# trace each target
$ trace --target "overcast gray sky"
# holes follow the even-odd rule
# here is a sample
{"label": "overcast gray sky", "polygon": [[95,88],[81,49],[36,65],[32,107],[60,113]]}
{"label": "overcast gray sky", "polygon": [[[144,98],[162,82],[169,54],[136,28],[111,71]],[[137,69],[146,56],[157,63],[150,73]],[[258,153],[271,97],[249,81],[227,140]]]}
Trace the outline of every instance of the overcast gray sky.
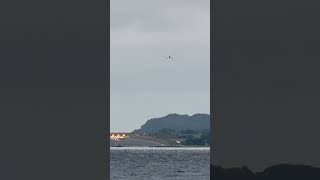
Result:
{"label": "overcast gray sky", "polygon": [[[161,117],[171,113],[187,114],[191,115],[197,113],[210,113],[210,16],[210,0],[111,0],[111,45],[111,65],[110,69],[111,77],[111,100],[110,104],[111,112],[111,131],[131,131],[138,128],[149,119],[155,117]],[[163,57],[169,55],[174,57],[172,63]]]}

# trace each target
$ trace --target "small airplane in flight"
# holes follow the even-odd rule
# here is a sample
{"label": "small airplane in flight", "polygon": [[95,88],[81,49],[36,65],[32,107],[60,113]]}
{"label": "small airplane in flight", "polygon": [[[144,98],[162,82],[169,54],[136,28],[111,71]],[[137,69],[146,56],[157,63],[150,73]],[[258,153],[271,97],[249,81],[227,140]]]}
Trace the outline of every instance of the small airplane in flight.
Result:
{"label": "small airplane in flight", "polygon": [[169,56],[164,57],[168,60],[173,60],[173,57],[169,55]]}

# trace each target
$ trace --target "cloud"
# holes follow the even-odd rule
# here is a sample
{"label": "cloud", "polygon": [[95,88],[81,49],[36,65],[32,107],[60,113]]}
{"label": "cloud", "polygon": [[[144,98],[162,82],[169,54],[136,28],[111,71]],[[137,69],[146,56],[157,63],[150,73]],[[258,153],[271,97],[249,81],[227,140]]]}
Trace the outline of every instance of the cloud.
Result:
{"label": "cloud", "polygon": [[[140,119],[147,114],[163,114],[167,112],[164,107],[168,107],[168,103],[172,105],[179,104],[180,110],[185,109],[185,113],[191,112],[191,109],[179,102],[183,99],[194,99],[195,106],[200,105],[196,109],[205,109],[204,111],[208,112],[208,103],[203,104],[195,100],[200,96],[209,98],[210,50],[210,17],[209,0],[177,0],[173,1],[167,0],[141,0],[137,1],[125,0],[112,0],[111,3],[111,71],[111,129],[115,129],[124,128],[125,130],[133,128],[122,126],[124,121],[128,121],[126,117],[122,112],[126,112],[132,121],[130,126],[136,126],[147,119]],[[152,94],[154,102],[157,102],[158,109],[150,109],[145,101],[148,95]],[[131,95],[141,100],[133,106],[129,106],[125,98],[118,97],[127,97],[128,101]],[[167,62],[164,57],[170,55],[174,57],[174,62]],[[172,108],[173,112],[178,110]],[[163,101],[164,96],[167,101]]]}

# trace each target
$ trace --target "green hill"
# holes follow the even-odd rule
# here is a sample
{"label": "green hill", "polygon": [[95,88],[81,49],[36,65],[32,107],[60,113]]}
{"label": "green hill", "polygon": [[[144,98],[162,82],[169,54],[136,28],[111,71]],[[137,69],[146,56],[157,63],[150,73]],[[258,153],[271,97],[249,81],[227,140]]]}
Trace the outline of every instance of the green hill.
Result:
{"label": "green hill", "polygon": [[154,118],[149,120],[143,125],[141,127],[138,131],[142,133],[148,133],[146,134],[155,133],[163,129],[172,129],[176,131],[187,130],[201,131],[203,130],[210,129],[210,116],[207,114],[195,114],[191,116],[187,115],[171,114],[167,115],[167,116],[159,118]]}
{"label": "green hill", "polygon": [[201,146],[210,144],[210,116],[207,114],[197,114],[190,116],[188,115],[170,114],[166,116],[159,118],[155,118],[148,120],[145,124],[141,126],[141,128],[130,133],[135,136],[139,139],[142,138],[147,138],[155,140],[156,139],[167,142],[163,144],[172,145],[182,145]]}

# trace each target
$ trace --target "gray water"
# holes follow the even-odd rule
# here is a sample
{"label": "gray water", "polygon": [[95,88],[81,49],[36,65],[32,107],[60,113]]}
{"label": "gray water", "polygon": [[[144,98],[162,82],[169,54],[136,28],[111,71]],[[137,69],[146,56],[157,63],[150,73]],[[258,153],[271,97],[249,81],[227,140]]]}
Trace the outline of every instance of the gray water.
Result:
{"label": "gray water", "polygon": [[210,180],[210,148],[179,148],[141,147],[110,147],[111,158],[110,167],[111,180]]}

